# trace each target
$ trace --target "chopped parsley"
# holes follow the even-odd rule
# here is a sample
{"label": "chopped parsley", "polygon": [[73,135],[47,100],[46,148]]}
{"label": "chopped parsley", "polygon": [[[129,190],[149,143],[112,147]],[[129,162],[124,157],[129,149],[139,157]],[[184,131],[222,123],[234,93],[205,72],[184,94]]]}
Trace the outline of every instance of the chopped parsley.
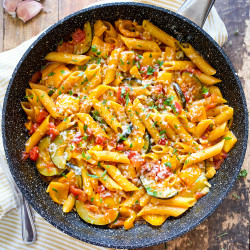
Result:
{"label": "chopped parsley", "polygon": [[157,191],[151,189],[151,187],[146,187],[147,193],[152,196],[157,197]]}
{"label": "chopped parsley", "polygon": [[233,196],[237,198],[238,199],[240,199],[240,197],[234,193]]}
{"label": "chopped parsley", "polygon": [[87,129],[87,125],[84,125],[84,130],[86,133]]}
{"label": "chopped parsley", "polygon": [[94,46],[91,46],[91,51],[95,53],[96,51],[97,53],[97,50],[96,45],[92,45]]}
{"label": "chopped parsley", "polygon": [[143,86],[143,89],[145,89],[151,84],[147,84]]}
{"label": "chopped parsley", "polygon": [[52,190],[58,193],[60,193],[54,188],[52,188]]}
{"label": "chopped parsley", "polygon": [[217,236],[220,237],[227,235],[229,233],[223,233],[219,235]]}
{"label": "chopped parsley", "polygon": [[122,65],[125,65],[124,61],[120,58],[120,61]]}
{"label": "chopped parsley", "polygon": [[163,130],[158,134],[162,135],[166,133],[166,130]]}
{"label": "chopped parsley", "polygon": [[243,169],[244,170],[241,170],[239,174],[237,179],[244,178],[247,176],[247,170]]}
{"label": "chopped parsley", "polygon": [[56,74],[54,72],[50,72],[48,75],[48,76],[52,76]]}
{"label": "chopped parsley", "polygon": [[157,61],[159,65],[160,68],[163,64],[165,62],[163,61],[157,60],[159,61]]}
{"label": "chopped parsley", "polygon": [[66,173],[62,173],[61,175],[66,178],[68,177],[64,174]]}
{"label": "chopped parsley", "polygon": [[126,107],[128,105],[129,101],[129,93],[127,92],[125,97],[126,103]]}
{"label": "chopped parsley", "polygon": [[233,138],[229,137],[224,137],[223,139],[227,140],[231,140]]}
{"label": "chopped parsley", "polygon": [[152,75],[155,71],[156,70],[152,67],[150,65],[147,69],[147,75]]}
{"label": "chopped parsley", "polygon": [[86,174],[90,177],[94,178],[98,178],[100,177],[96,175]]}
{"label": "chopped parsley", "polygon": [[49,90],[48,95],[50,96],[55,92],[52,90],[53,89]]}
{"label": "chopped parsley", "polygon": [[59,41],[58,45],[61,46],[63,42],[63,39]]}
{"label": "chopped parsley", "polygon": [[207,94],[209,91],[209,89],[208,89],[203,86],[202,89],[202,94]]}
{"label": "chopped parsley", "polygon": [[166,162],[165,164],[164,162],[164,165],[170,168],[172,168],[172,164],[170,162]]}
{"label": "chopped parsley", "polygon": [[102,178],[106,175],[107,171],[106,169],[102,174],[101,177]]}

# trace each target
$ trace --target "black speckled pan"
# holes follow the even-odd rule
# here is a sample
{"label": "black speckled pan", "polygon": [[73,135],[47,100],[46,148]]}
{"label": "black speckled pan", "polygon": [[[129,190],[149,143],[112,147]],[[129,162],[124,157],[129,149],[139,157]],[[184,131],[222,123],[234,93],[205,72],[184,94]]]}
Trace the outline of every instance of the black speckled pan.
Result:
{"label": "black speckled pan", "polygon": [[[11,171],[18,186],[27,200],[39,214],[55,227],[67,234],[80,240],[96,245],[114,248],[135,248],[151,246],[172,240],[194,228],[212,214],[231,189],[237,177],[243,162],[247,146],[248,130],[248,116],[246,102],[241,84],[229,59],[215,41],[205,32],[193,23],[185,18],[172,12],[158,7],[136,3],[117,3],[101,5],[85,9],[69,16],[52,26],[39,37],[26,52],[16,67],[7,90],[5,98],[2,125],[4,146],[6,155]],[[56,48],[56,44],[63,38],[67,37],[78,27],[87,21],[94,21],[100,19],[112,22],[120,18],[135,20],[140,23],[145,19],[149,20],[157,26],[182,41],[190,42],[218,72],[216,76],[223,80],[219,86],[224,97],[228,100],[228,104],[234,108],[234,124],[232,129],[239,140],[216,175],[210,182],[212,186],[211,191],[204,197],[199,200],[195,206],[180,217],[168,219],[161,227],[155,227],[142,223],[136,223],[135,227],[127,231],[122,228],[118,229],[110,229],[106,227],[93,226],[86,223],[74,212],[63,214],[61,206],[54,203],[46,193],[46,185],[39,176],[35,164],[29,161],[21,162],[21,153],[28,135],[24,125],[26,117],[21,108],[20,103],[25,95],[25,89],[32,74],[39,70],[44,63],[45,55]]]}

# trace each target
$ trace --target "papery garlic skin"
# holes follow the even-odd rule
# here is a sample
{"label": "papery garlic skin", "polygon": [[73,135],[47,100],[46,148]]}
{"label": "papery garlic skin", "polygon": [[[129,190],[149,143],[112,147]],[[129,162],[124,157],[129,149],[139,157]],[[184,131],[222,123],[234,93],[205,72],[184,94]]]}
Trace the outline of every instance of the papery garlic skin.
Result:
{"label": "papery garlic skin", "polygon": [[18,6],[16,11],[17,15],[17,17],[23,21],[23,22],[27,22],[28,21],[34,17],[43,9],[43,5],[35,1],[31,0],[24,0],[26,1],[22,1]]}
{"label": "papery garlic skin", "polygon": [[23,1],[21,0],[4,0],[3,2],[3,6],[7,13],[11,15],[14,19],[16,16],[16,12],[15,12],[17,8],[17,6]]}

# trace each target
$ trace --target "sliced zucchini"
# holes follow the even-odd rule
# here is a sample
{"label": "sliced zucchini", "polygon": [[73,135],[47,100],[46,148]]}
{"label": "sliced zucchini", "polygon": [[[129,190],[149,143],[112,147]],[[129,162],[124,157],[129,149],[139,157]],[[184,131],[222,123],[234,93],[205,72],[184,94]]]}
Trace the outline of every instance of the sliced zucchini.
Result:
{"label": "sliced zucchini", "polygon": [[[99,208],[97,212],[96,213],[92,212],[89,208],[90,204],[86,202],[81,202],[83,201],[76,200],[75,206],[77,212],[82,219],[88,223],[95,225],[106,225],[114,221],[115,221],[119,214],[118,209],[114,208],[109,208],[111,209],[105,208]],[[102,210],[102,214],[101,212],[100,210]]]}
{"label": "sliced zucchini", "polygon": [[151,148],[151,137],[150,135],[146,130],[143,138],[144,140],[144,145],[141,151],[142,154],[145,154],[149,153],[149,152]]}
{"label": "sliced zucchini", "polygon": [[195,91],[194,98],[198,100],[199,100],[203,98],[202,89],[203,86],[199,79],[193,74],[187,71],[184,71],[182,74],[182,79],[184,79],[187,83],[191,83],[194,87],[195,85]]}
{"label": "sliced zucchini", "polygon": [[59,175],[65,170],[60,169],[55,166],[51,160],[49,152],[50,138],[48,137],[46,137],[42,139],[38,145],[39,151],[39,157],[36,163],[37,168],[40,173],[44,176],[50,176]]}
{"label": "sliced zucchini", "polygon": [[136,78],[126,78],[122,80],[122,83],[125,83],[133,87],[143,86],[142,85],[142,81]]}
{"label": "sliced zucchini", "polygon": [[90,49],[92,41],[92,31],[91,27],[90,22],[86,22],[84,25],[84,31],[86,35],[85,39],[81,42],[75,45],[74,46],[74,54],[83,54],[85,53]]}
{"label": "sliced zucchini", "polygon": [[102,118],[104,117],[101,117],[99,113],[95,110],[91,110],[89,113],[94,120],[102,124],[106,124],[106,121]]}
{"label": "sliced zucchini", "polygon": [[178,191],[173,187],[164,187],[162,183],[156,183],[155,180],[151,179],[144,175],[141,175],[140,178],[142,184],[146,190],[148,195],[150,195],[157,198],[164,199],[168,199],[172,198],[178,194]]}
{"label": "sliced zucchini", "polygon": [[67,146],[69,142],[73,137],[75,133],[75,131],[73,130],[67,130],[60,133],[51,144],[50,149],[50,155],[51,159],[56,166],[60,169],[65,169],[66,167],[66,165],[67,155],[65,155],[65,151]]}
{"label": "sliced zucchini", "polygon": [[180,84],[178,84],[174,82],[175,83],[172,83],[173,86],[178,97],[181,102],[183,109],[187,108],[186,107],[186,100],[184,95],[179,85]]}
{"label": "sliced zucchini", "polygon": [[127,139],[131,133],[133,129],[133,125],[131,122],[129,125],[123,132],[120,136],[120,140],[119,138],[118,143],[120,143]]}

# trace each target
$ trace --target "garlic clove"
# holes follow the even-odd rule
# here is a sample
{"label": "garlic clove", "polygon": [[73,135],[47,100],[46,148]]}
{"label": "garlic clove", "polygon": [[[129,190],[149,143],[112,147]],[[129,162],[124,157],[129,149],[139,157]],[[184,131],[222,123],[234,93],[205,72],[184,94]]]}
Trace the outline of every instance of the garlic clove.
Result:
{"label": "garlic clove", "polygon": [[7,13],[9,13],[14,19],[16,16],[16,11],[15,13],[17,6],[23,1],[21,0],[4,0],[3,2],[3,6]]}
{"label": "garlic clove", "polygon": [[18,5],[16,13],[17,13],[18,18],[22,20],[23,22],[27,22],[28,21],[38,14],[43,8],[42,4],[39,3],[35,1],[31,0],[27,0],[23,1]]}

